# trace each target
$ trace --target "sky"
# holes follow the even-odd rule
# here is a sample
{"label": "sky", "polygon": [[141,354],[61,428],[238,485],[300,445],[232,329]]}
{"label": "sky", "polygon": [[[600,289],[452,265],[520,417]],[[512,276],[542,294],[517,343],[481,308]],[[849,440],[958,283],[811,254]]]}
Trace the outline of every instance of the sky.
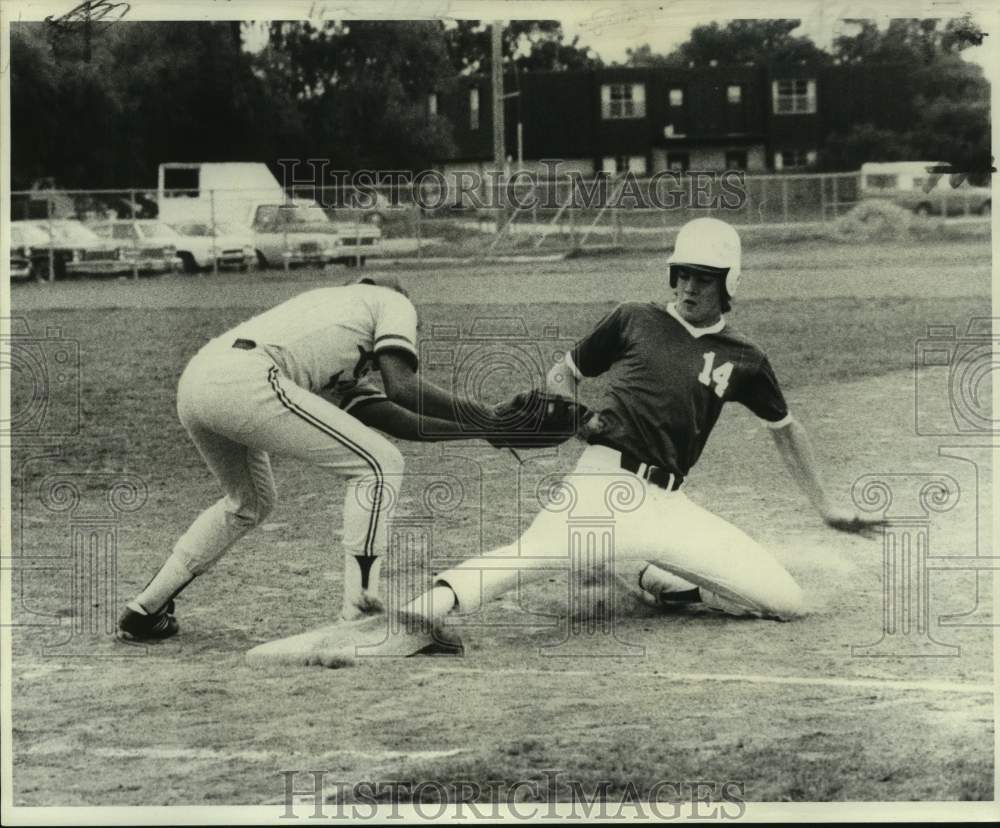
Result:
{"label": "sky", "polygon": [[[725,20],[717,14],[696,13],[677,14],[674,6],[653,10],[645,4],[630,11],[627,4],[586,14],[562,16],[563,30],[569,40],[579,36],[579,45],[588,46],[598,53],[605,63],[625,62],[627,50],[648,43],[654,52],[666,53],[687,39],[693,26]],[[848,8],[823,14],[824,9],[831,9],[835,4],[819,4],[819,13],[809,17],[796,15],[804,23],[793,33],[798,36],[808,36],[821,48],[828,48],[836,35],[852,33],[856,28],[842,19],[851,13]],[[963,57],[982,66],[987,79],[995,86],[1000,77],[1000,44],[988,37],[983,46],[965,49]],[[249,49],[261,48],[266,41],[266,34],[261,31],[257,33],[247,33],[246,44]]]}

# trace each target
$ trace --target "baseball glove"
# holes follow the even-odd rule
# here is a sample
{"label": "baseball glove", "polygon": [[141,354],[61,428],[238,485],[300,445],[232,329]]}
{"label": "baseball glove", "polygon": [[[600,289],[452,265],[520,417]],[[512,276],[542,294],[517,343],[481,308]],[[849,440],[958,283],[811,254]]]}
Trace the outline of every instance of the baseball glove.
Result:
{"label": "baseball glove", "polygon": [[486,439],[496,448],[541,448],[559,445],[574,435],[588,416],[589,410],[586,406],[564,397],[533,389],[516,394],[508,400],[497,405],[494,409],[495,424]]}

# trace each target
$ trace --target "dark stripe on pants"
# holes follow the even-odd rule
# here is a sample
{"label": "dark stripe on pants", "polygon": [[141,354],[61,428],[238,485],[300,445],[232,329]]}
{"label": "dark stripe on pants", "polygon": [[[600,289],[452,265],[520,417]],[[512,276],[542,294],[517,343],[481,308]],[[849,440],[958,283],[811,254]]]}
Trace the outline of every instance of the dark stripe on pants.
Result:
{"label": "dark stripe on pants", "polygon": [[278,382],[278,369],[272,366],[268,371],[268,380],[282,405],[288,410],[303,420],[334,439],[359,456],[369,465],[376,479],[376,486],[364,548],[365,557],[375,557],[373,550],[377,525],[383,494],[384,477],[380,465],[374,456],[365,449],[297,405],[290,400]]}

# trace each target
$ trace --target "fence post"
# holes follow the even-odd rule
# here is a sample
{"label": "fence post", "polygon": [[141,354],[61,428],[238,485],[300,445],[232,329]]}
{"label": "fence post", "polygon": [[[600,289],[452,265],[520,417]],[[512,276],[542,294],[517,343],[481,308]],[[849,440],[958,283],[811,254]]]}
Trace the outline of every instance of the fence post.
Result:
{"label": "fence post", "polygon": [[788,223],[788,179],[783,177],[782,180],[782,207],[783,223]]}
{"label": "fence post", "polygon": [[139,255],[138,240],[138,229],[134,223],[136,219],[135,210],[135,190],[129,190],[129,209],[131,217],[132,243],[134,255],[133,260],[133,278],[138,280],[139,276],[139,264],[138,259]]}
{"label": "fence post", "polygon": [[839,218],[838,189],[838,176],[835,172],[832,177],[832,210],[834,219]]}
{"label": "fence post", "polygon": [[827,178],[824,174],[820,176],[821,214],[821,221],[825,223],[827,220],[826,187],[825,185]]}
{"label": "fence post", "polygon": [[53,200],[49,197],[46,198],[49,241],[49,276],[48,281],[54,283],[55,279],[55,262],[54,255],[55,243],[53,221],[52,213],[54,204]]}
{"label": "fence post", "polygon": [[[288,234],[287,223],[283,217],[281,217],[283,240],[283,252],[282,256],[283,260],[283,269],[287,275],[290,268],[290,252],[288,242]],[[279,218],[281,215],[280,208],[279,206],[278,212]]]}
{"label": "fence post", "polygon": [[[576,251],[577,248],[577,242],[575,218],[576,211],[575,204],[571,203],[568,208],[570,221],[569,231],[571,242],[571,248]],[[572,190],[571,192],[571,200],[572,198]]]}
{"label": "fence post", "polygon": [[[417,258],[422,260],[422,235],[423,209],[418,198],[414,198],[414,209],[416,218],[415,223],[415,233],[417,244]],[[411,184],[411,197],[415,195]]]}
{"label": "fence post", "polygon": [[218,254],[216,244],[216,221],[215,204],[214,189],[209,191],[210,209],[211,234],[212,244],[211,249],[212,255],[213,275],[218,277]]}

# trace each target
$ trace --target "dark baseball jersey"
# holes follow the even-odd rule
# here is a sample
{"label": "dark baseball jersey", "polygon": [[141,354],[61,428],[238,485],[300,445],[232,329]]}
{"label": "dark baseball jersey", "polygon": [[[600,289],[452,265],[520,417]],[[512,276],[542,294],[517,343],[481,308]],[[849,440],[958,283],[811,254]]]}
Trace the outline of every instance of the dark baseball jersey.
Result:
{"label": "dark baseball jersey", "polygon": [[639,459],[685,477],[698,459],[726,401],[738,401],[771,426],[782,425],[788,418],[788,408],[766,355],[743,336],[733,331],[723,319],[709,327],[695,328],[680,317],[672,304],[665,307],[649,303],[623,303],[602,319],[591,333],[575,345],[569,355],[578,376],[593,377],[613,369],[609,385],[609,402],[599,411],[603,427],[599,440]]}

